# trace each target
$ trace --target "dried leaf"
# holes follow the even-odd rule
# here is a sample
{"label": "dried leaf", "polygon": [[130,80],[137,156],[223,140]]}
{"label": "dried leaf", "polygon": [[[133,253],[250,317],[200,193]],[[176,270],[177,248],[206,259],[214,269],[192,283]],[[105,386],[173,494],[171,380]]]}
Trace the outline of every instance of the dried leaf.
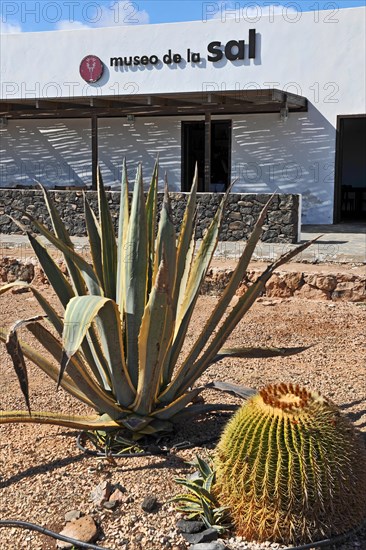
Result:
{"label": "dried leaf", "polygon": [[7,336],[6,343],[6,348],[12,360],[15,371],[19,381],[20,387],[25,399],[26,405],[30,415],[31,415],[31,410],[30,406],[28,376],[24,357],[21,346],[18,340],[17,331],[20,328],[28,324],[37,322],[45,318],[45,316],[37,316],[29,319],[17,321],[11,328]]}

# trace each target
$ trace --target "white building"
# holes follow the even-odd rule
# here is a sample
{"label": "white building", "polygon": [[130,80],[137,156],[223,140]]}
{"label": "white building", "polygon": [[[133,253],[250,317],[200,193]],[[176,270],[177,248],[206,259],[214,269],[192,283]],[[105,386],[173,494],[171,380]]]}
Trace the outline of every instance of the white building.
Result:
{"label": "white building", "polygon": [[263,16],[249,20],[242,17],[197,22],[1,35],[0,146],[0,187],[32,185],[35,178],[50,186],[90,186],[96,179],[96,166],[99,159],[105,184],[115,187],[119,182],[122,159],[126,155],[132,173],[137,162],[142,161],[147,176],[159,152],[161,168],[167,171],[171,190],[188,190],[195,162],[199,163],[200,191],[221,191],[231,178],[236,180],[233,192],[277,192],[302,194],[302,222],[328,224],[347,218],[358,219],[366,214],[365,150],[366,142],[365,8],[295,13],[284,8],[283,15]]}

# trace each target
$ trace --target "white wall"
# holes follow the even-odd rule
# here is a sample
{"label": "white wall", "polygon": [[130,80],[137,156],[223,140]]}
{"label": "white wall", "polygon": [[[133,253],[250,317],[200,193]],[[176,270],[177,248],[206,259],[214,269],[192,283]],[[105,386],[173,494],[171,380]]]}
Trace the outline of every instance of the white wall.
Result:
{"label": "white wall", "polygon": [[91,135],[90,121],[86,119],[59,119],[57,120],[9,120],[6,129],[0,129],[0,186],[13,187],[18,184],[25,185],[33,185],[35,179],[48,186],[65,185],[76,185],[81,186],[87,183],[91,184]]}
{"label": "white wall", "polygon": [[136,118],[133,123],[128,123],[125,118],[113,118],[99,119],[98,123],[99,147],[99,159],[104,183],[116,188],[121,180],[121,169],[123,158],[127,159],[128,173],[130,181],[134,180],[137,164],[142,161],[145,184],[149,182],[158,153],[159,155],[160,175],[162,179],[166,171],[171,191],[180,191],[181,181],[181,119],[177,117],[162,117],[160,118]]}
{"label": "white wall", "polygon": [[257,115],[233,118],[232,159],[232,176],[239,179],[233,190],[240,192],[260,192],[271,193],[276,191],[303,194],[302,223],[306,224],[310,223],[328,224],[333,222],[335,150],[336,130],[313,106],[309,106],[309,113],[291,113],[286,123],[282,123],[278,114]]}

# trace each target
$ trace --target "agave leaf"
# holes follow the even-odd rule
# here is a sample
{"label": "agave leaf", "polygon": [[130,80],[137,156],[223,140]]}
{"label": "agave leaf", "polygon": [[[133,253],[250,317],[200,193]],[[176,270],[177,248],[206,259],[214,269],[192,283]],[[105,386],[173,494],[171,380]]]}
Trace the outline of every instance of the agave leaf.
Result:
{"label": "agave leaf", "polygon": [[126,251],[126,243],[129,221],[129,205],[128,184],[128,180],[126,162],[124,158],[122,172],[122,178],[120,200],[119,220],[118,231],[117,262],[117,280],[116,299],[122,315],[125,307],[124,301],[125,297],[125,273]]}
{"label": "agave leaf", "polygon": [[0,424],[13,423],[31,423],[56,425],[81,430],[92,430],[118,428],[122,425],[106,415],[73,416],[69,414],[63,414],[48,412],[32,412],[31,416],[27,411],[0,411]]}
{"label": "agave leaf", "polygon": [[220,391],[226,392],[239,397],[243,399],[248,399],[258,392],[254,389],[245,387],[231,383],[218,381],[214,381],[206,385],[207,388],[211,388]]}
{"label": "agave leaf", "polygon": [[100,169],[98,166],[98,175],[97,180],[98,194],[99,214],[101,230],[101,251],[103,275],[104,287],[104,295],[112,300],[116,300],[116,282],[117,260],[117,247],[113,223],[103,183]]}
{"label": "agave leaf", "polygon": [[[166,259],[166,264],[168,267],[168,279],[166,283],[170,296],[169,300],[171,305],[172,316],[171,325],[173,330],[175,308],[172,299],[172,292],[175,284],[176,274],[176,237],[175,228],[172,220],[172,216],[170,200],[168,189],[167,181],[165,181],[164,199],[160,218],[157,239],[155,261],[153,277],[153,284],[156,284],[156,277],[164,255]],[[166,353],[164,361],[164,366],[162,372],[162,386],[165,386],[170,380],[169,369],[171,348],[170,343]]]}
{"label": "agave leaf", "polygon": [[[106,389],[110,389],[111,385],[107,362],[100,348],[100,345],[93,327],[90,327],[87,335],[87,339],[83,341],[82,348],[89,366],[100,385]],[[63,322],[54,309],[49,303],[47,299],[32,286],[30,286],[25,283],[15,282],[0,288],[0,294],[16,286],[28,286],[45,312],[49,320],[60,335],[62,335],[63,329]],[[65,301],[65,307],[74,294],[72,288],[47,252],[45,251],[46,256],[50,261],[50,267],[55,266],[53,282],[55,290],[57,288],[60,297],[66,298],[69,291],[71,294],[70,298]]]}
{"label": "agave leaf", "polygon": [[37,316],[33,318],[16,322],[11,328],[6,338],[6,348],[12,360],[13,366],[19,382],[20,387],[24,397],[29,414],[31,414],[29,395],[29,387],[27,370],[21,345],[18,339],[17,330],[28,323],[33,323],[42,317]]}
{"label": "agave leaf", "polygon": [[144,417],[133,414],[131,414],[131,415],[121,421],[126,428],[133,432],[141,432],[141,430],[148,426],[152,421],[152,417]]}
{"label": "agave leaf", "polygon": [[[39,239],[34,237],[28,232],[28,237],[45,273],[57,295],[64,308],[65,309],[71,298],[75,296],[73,289],[61,271]],[[102,386],[109,390],[111,383],[108,374],[108,370],[106,361],[100,349],[100,346],[93,327],[91,327],[85,341],[83,341],[82,348],[93,372]],[[55,318],[51,314],[50,318],[51,322]],[[53,326],[59,331],[60,327]],[[36,296],[39,302],[39,296]],[[72,254],[76,257],[76,253]]]}
{"label": "agave leaf", "polygon": [[176,400],[171,403],[165,407],[161,409],[157,409],[150,415],[159,419],[166,420],[171,418],[186,407],[190,402],[202,392],[203,388],[201,387],[193,390],[181,396]]}
{"label": "agave leaf", "polygon": [[[74,385],[71,393],[75,396],[75,387],[82,396],[78,396],[79,399],[87,403],[100,412],[105,412],[114,418],[119,416],[123,413],[123,409],[116,404],[112,396],[108,393],[99,385],[94,380],[89,374],[83,358],[78,352],[70,360],[68,367],[68,377]],[[63,350],[61,342],[55,338],[41,323],[35,323],[27,326],[28,329],[44,347],[54,358],[59,365],[62,359]],[[59,377],[59,367],[47,373],[53,380],[57,381]],[[64,390],[69,391],[65,386]]]}
{"label": "agave leaf", "polygon": [[[59,368],[49,361],[40,353],[34,348],[23,341],[20,340],[21,349],[25,357],[26,357],[36,365],[52,379],[56,382],[58,378]],[[80,391],[67,374],[65,374],[61,383],[61,386],[69,393],[89,405],[94,406],[85,395]],[[4,329],[0,328],[0,340],[6,343],[7,334]],[[26,328],[30,329],[31,325]]]}
{"label": "agave leaf", "polygon": [[[186,493],[181,493],[176,495],[169,500],[169,502],[178,502],[180,503],[179,510],[185,511],[189,511],[200,510],[201,508],[200,499],[193,495]],[[182,504],[185,503],[187,504]]]}
{"label": "agave leaf", "polygon": [[[54,232],[57,238],[69,248],[69,249],[74,250],[74,246],[67,230],[54,204],[50,198],[49,194],[46,188],[44,187],[38,182],[43,192],[45,201],[51,220]],[[85,283],[78,268],[75,264],[72,257],[68,255],[64,255],[68,270],[76,293],[81,294],[85,294]]]}
{"label": "agave leaf", "polygon": [[215,476],[215,472],[211,471],[211,472],[204,481],[204,487],[207,491],[211,493],[212,485],[214,481]]}
{"label": "agave leaf", "polygon": [[214,331],[218,326],[246,272],[250,261],[261,234],[263,224],[265,220],[269,206],[273,198],[273,194],[262,210],[240,258],[227,286],[203,328],[200,335],[197,339],[184,363],[182,368],[182,372],[189,368],[198,357]]}
{"label": "agave leaf", "polygon": [[92,324],[88,330],[86,337],[81,344],[81,348],[86,358],[88,364],[94,375],[102,387],[110,392],[112,384],[110,375],[109,366],[106,358],[101,347],[100,342],[95,328]]}
{"label": "agave leaf", "polygon": [[223,212],[233,185],[236,182],[233,182],[228,189],[225,194],[209,227],[203,239],[193,262],[181,310],[178,313],[178,326],[176,329],[176,335],[180,325],[190,307],[191,303],[196,301],[201,286],[214,253],[217,246],[219,233],[222,221]]}
{"label": "agave leaf", "polygon": [[178,479],[174,480],[179,484],[182,485],[187,488],[195,495],[200,499],[202,499],[202,501],[206,501],[206,502],[215,504],[215,501],[213,495],[212,495],[203,487],[198,486],[198,485],[191,481],[187,479],[176,478]]}
{"label": "agave leaf", "polygon": [[49,302],[37,289],[30,285],[30,289],[40,305],[44,311],[46,315],[46,317],[53,326],[57,332],[61,337],[63,328],[63,322],[57,313],[55,309],[51,306]]}
{"label": "agave leaf", "polygon": [[149,423],[149,424],[142,428],[141,429],[137,435],[136,433],[137,436],[144,435],[152,435],[160,432],[169,433],[174,430],[173,429],[173,425],[171,422],[162,420],[155,418]]}
{"label": "agave leaf", "polygon": [[46,276],[51,284],[63,307],[65,309],[69,300],[75,295],[72,287],[55,262],[48,252],[46,248],[41,242],[39,238],[35,238],[28,232],[28,238],[33,249],[39,261]]}
{"label": "agave leaf", "polygon": [[[176,287],[179,291],[178,298],[174,297],[175,312],[181,310],[189,278],[194,257],[195,247],[196,245],[195,236],[193,232],[191,239],[191,241],[186,253],[185,260],[185,265],[182,277],[180,282],[180,286]],[[176,282],[178,285],[178,275],[177,273]]]}
{"label": "agave leaf", "polygon": [[197,455],[196,460],[197,458],[197,464],[202,477],[204,481],[210,477],[212,475],[213,471],[209,464]]}
{"label": "agave leaf", "polygon": [[[32,223],[45,238],[59,250],[64,254],[69,270],[71,276],[71,272],[75,272],[74,267],[79,269],[84,278],[86,284],[90,293],[97,295],[102,295],[103,291],[99,280],[93,269],[84,258],[60,239],[54,236],[46,227],[30,214],[24,211],[20,210]],[[78,280],[78,276],[73,280],[76,289],[79,294],[85,294],[85,287],[83,284],[83,288],[79,288],[74,282]],[[70,264],[74,265],[70,272]]]}
{"label": "agave leaf", "polygon": [[169,273],[164,253],[157,277],[142,319],[139,337],[139,372],[136,399],[133,405],[133,410],[140,415],[150,414],[159,392],[163,373],[164,361],[172,340],[174,328],[173,315],[169,285],[170,281]]}
{"label": "agave leaf", "polygon": [[109,299],[98,296],[82,296],[73,298],[69,303],[66,309],[65,314],[63,340],[64,354],[61,364],[59,381],[61,379],[70,359],[78,350],[92,323],[98,314],[100,319],[99,330],[103,348],[109,366],[113,389],[116,398],[119,404],[126,407],[134,400],[135,391],[130,380],[125,363],[119,310],[115,302]]}
{"label": "agave leaf", "polygon": [[47,189],[38,181],[37,182],[43,193],[45,202],[50,216],[53,228],[56,235],[58,237],[66,244],[71,248],[73,248],[73,244],[69,235],[53,202],[50,197]]}
{"label": "agave leaf", "polygon": [[158,164],[158,157],[155,163],[150,186],[146,202],[147,237],[148,247],[148,282],[147,293],[149,296],[152,286],[152,277],[155,260],[155,236],[157,217],[157,204],[158,182],[158,173],[159,169]]}
{"label": "agave leaf", "polygon": [[28,283],[18,281],[14,281],[16,282],[8,283],[0,287],[0,295],[3,294],[9,290],[10,290],[16,287],[27,287],[29,286]]}
{"label": "agave leaf", "polygon": [[84,206],[86,226],[87,230],[91,254],[92,256],[94,268],[100,282],[104,289],[103,269],[102,254],[101,229],[97,219],[84,193],[83,195],[84,201]]}
{"label": "agave leaf", "polygon": [[16,287],[21,288],[28,288],[33,294],[41,306],[49,320],[59,334],[62,334],[63,327],[63,323],[57,313],[46,298],[33,286],[27,283],[19,281],[15,281],[15,282],[4,285],[0,288],[0,295]]}
{"label": "agave leaf", "polygon": [[194,246],[195,242],[194,237],[194,232],[196,205],[196,199],[198,183],[198,167],[196,163],[194,176],[190,194],[187,201],[187,204],[183,218],[178,240],[177,251],[177,261],[176,282],[173,295],[173,303],[176,310],[179,303],[179,296],[181,292],[184,295],[191,265],[191,260],[193,256]]}
{"label": "agave leaf", "polygon": [[193,384],[196,379],[203,373],[210,364],[226,340],[245,314],[253,304],[257,298],[264,289],[266,284],[276,269],[310,246],[320,238],[317,238],[297,247],[293,250],[283,255],[275,262],[267,267],[266,269],[253,285],[249,287],[245,294],[239,298],[237,303],[228,315],[220,327],[205,351],[197,361],[186,370],[187,374],[184,377],[183,382],[179,386],[178,377],[183,375],[179,372],[175,381],[178,395]]}
{"label": "agave leaf", "polygon": [[203,519],[207,527],[211,528],[214,523],[214,518],[212,508],[213,504],[214,505],[213,501],[210,502],[210,506],[203,498],[201,498],[203,513]]}
{"label": "agave leaf", "polygon": [[145,307],[147,284],[147,270],[148,266],[147,249],[147,233],[145,203],[143,190],[142,169],[140,164],[137,173],[131,209],[131,212],[126,242],[125,261],[125,307],[127,358],[127,364],[132,383],[136,389],[138,380],[138,339],[141,322]]}
{"label": "agave leaf", "polygon": [[166,255],[166,260],[169,267],[169,278],[168,283],[171,295],[172,294],[175,282],[176,272],[176,236],[174,224],[172,220],[172,216],[170,200],[168,189],[167,181],[165,181],[164,198],[160,218],[157,239],[153,278],[152,284],[154,285],[164,254]]}
{"label": "agave leaf", "polygon": [[[195,258],[193,261],[182,305],[180,309],[177,313],[176,325],[170,360],[169,372],[172,372],[182,348],[192,314],[199,295],[200,289],[218,242],[218,238],[222,220],[223,210],[228,198],[231,186],[224,196],[218,209],[208,229]],[[174,380],[163,393],[159,396],[159,400],[165,403],[170,402],[178,395],[176,392],[188,368],[183,365],[179,370]]]}

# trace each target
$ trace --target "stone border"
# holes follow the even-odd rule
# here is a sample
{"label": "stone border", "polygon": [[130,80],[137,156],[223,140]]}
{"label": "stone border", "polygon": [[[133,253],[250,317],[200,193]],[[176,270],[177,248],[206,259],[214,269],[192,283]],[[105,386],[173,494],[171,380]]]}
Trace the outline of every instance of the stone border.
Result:
{"label": "stone border", "polygon": [[[266,194],[239,194],[233,193],[229,197],[220,234],[220,241],[239,241],[248,237],[260,212],[270,195]],[[275,195],[271,204],[263,230],[261,241],[271,243],[296,243],[298,239],[298,233],[300,214],[300,196],[293,194]],[[28,222],[17,209],[24,210],[49,226],[49,219],[41,190],[0,189],[0,233],[6,234],[21,233],[18,227],[10,221],[6,214],[11,215],[24,223]],[[85,236],[85,219],[83,207],[83,193],[79,191],[50,191],[51,197],[56,204],[60,214],[71,236]],[[210,193],[199,193],[198,197],[196,238],[200,239],[210,223],[222,198],[222,194]],[[188,195],[184,193],[171,193],[173,217],[176,227],[180,227]],[[120,193],[111,191],[107,195],[115,225],[117,227]],[[93,209],[97,212],[97,192],[87,191],[86,195]],[[162,202],[163,194],[159,192],[159,203]]]}
{"label": "stone border", "polygon": [[[268,282],[263,295],[269,298],[282,298],[297,297],[307,299],[335,301],[358,302],[366,303],[366,276],[362,276],[342,273],[335,271],[331,273],[311,272],[300,271],[276,271]],[[41,284],[48,284],[47,280],[36,259],[30,258],[24,261],[17,259],[4,257],[0,261],[0,284],[9,283],[18,280],[30,283]],[[210,268],[201,293],[215,295],[220,294],[226,287],[233,272],[233,269]],[[242,295],[264,270],[259,268],[250,270],[244,278],[236,295]],[[60,259],[58,263],[63,273],[67,274],[66,267]]]}
{"label": "stone border", "polygon": [[[333,273],[309,272],[300,271],[276,271],[267,283],[265,289],[264,295],[270,298],[283,298],[296,297],[308,299],[335,301],[360,302],[366,303],[366,276],[361,276],[353,274],[347,274],[335,271]],[[225,289],[233,272],[232,269],[211,268],[208,272],[203,288],[203,294],[217,294]],[[242,295],[246,290],[258,277],[263,271],[263,269],[251,269],[243,279],[237,295]]]}

